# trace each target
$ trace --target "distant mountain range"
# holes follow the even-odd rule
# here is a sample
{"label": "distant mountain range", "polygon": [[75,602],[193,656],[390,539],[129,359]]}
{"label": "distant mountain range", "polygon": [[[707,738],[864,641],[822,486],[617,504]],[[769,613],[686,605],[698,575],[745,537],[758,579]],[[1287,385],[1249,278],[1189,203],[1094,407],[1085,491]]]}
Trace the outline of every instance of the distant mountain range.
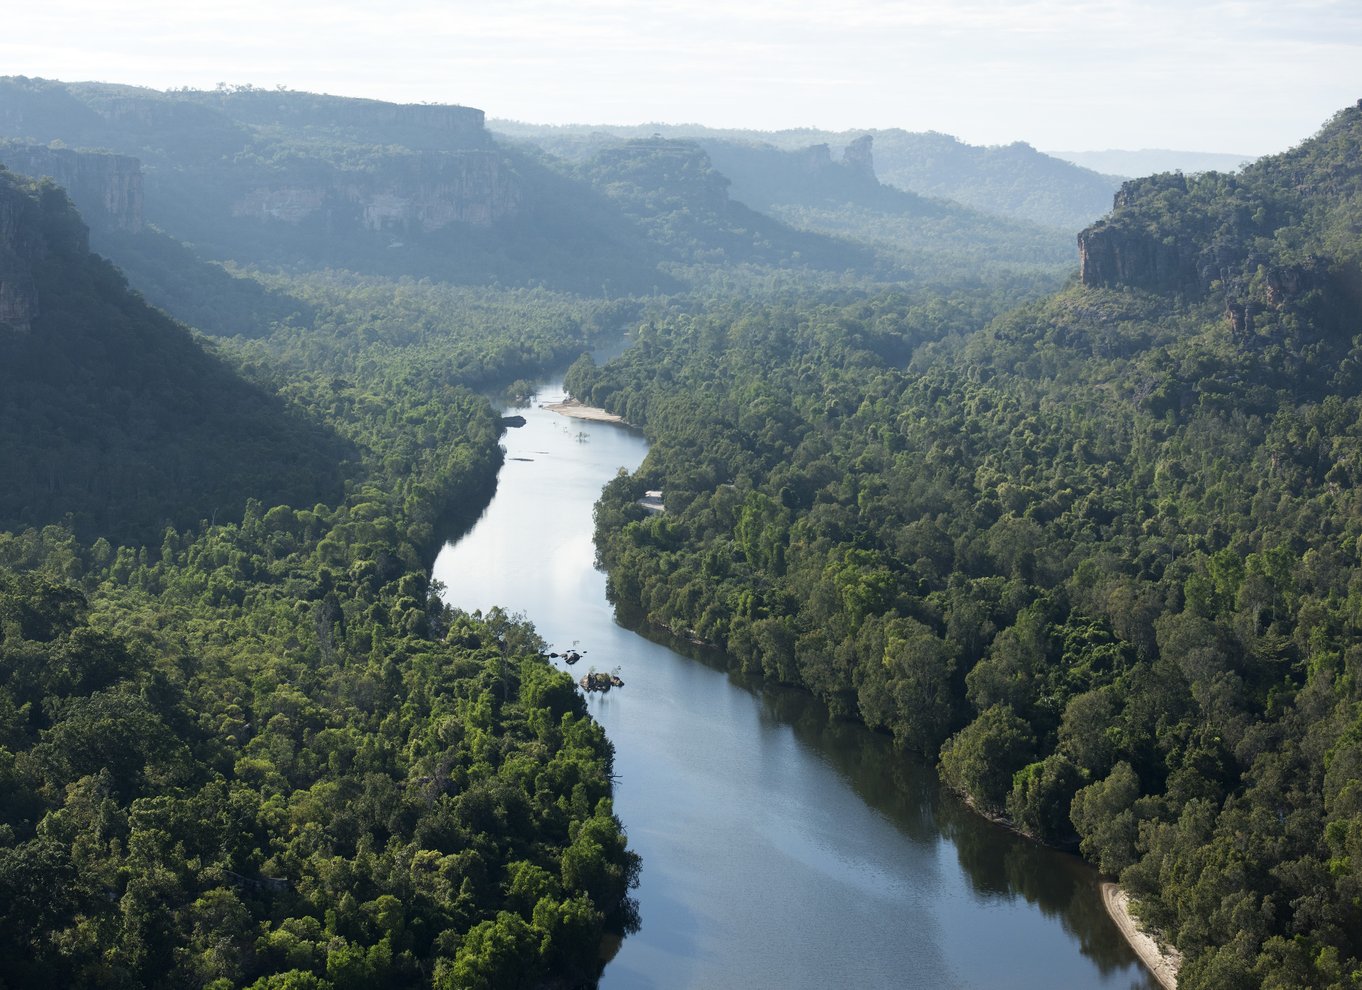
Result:
{"label": "distant mountain range", "polygon": [[874,141],[875,172],[883,183],[922,196],[951,200],[982,212],[1074,233],[1107,211],[1119,180],[1042,153],[1022,142],[996,147],[973,146],[941,133],[912,133],[895,128],[837,132],[813,129],[770,131],[720,129],[694,125],[643,124],[634,126],[536,125],[493,119],[488,128],[495,134],[535,144],[553,154],[570,160],[585,158],[601,148],[626,140],[657,136],[695,140],[712,153],[716,144],[806,152],[821,145],[843,147],[868,134]]}
{"label": "distant mountain range", "polygon": [[[776,143],[755,144],[739,134],[697,128],[605,134],[587,129],[508,128],[515,134],[488,131],[481,110],[460,106],[396,104],[248,87],[166,92],[126,86],[0,77],[0,160],[21,174],[48,175],[67,188],[91,224],[94,247],[120,265],[150,300],[185,320],[216,333],[258,332],[297,306],[226,274],[216,261],[298,272],[339,269],[387,277],[412,276],[462,284],[534,285],[592,295],[679,292],[718,271],[773,269],[877,281],[968,278],[991,266],[1060,276],[1077,261],[1072,234],[1109,207],[1112,181],[1022,147],[978,150],[937,134],[784,132]],[[923,176],[912,192],[900,177],[915,170]],[[827,141],[850,150],[834,158]]]}

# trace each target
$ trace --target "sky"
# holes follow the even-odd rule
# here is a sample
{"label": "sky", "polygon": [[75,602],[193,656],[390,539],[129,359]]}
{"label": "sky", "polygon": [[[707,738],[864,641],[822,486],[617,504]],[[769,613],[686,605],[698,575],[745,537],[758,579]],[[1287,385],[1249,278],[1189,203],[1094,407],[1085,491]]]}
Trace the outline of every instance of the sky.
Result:
{"label": "sky", "polygon": [[715,127],[936,130],[975,144],[1029,143],[1043,150],[1168,148],[1256,155],[1281,151],[1310,136],[1335,112],[1362,98],[1362,0],[783,0],[382,0],[123,0],[43,0],[6,9],[0,45],[0,74],[123,83],[161,88],[248,84],[408,102],[457,103],[484,109],[489,117],[536,123],[699,123]]}

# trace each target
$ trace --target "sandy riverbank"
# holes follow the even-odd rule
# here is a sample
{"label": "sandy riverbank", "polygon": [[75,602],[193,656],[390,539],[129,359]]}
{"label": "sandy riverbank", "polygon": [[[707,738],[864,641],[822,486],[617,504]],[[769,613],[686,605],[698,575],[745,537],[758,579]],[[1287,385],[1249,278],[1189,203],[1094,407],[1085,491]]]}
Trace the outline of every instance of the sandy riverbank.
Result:
{"label": "sandy riverbank", "polygon": [[567,399],[561,402],[547,403],[542,407],[569,417],[600,422],[624,423],[623,418],[600,408],[588,406],[575,399]]}
{"label": "sandy riverbank", "polygon": [[1162,949],[1155,939],[1145,932],[1130,913],[1128,894],[1115,883],[1102,883],[1101,888],[1104,905],[1130,945],[1165,990],[1176,990],[1178,969],[1181,960],[1175,949]]}

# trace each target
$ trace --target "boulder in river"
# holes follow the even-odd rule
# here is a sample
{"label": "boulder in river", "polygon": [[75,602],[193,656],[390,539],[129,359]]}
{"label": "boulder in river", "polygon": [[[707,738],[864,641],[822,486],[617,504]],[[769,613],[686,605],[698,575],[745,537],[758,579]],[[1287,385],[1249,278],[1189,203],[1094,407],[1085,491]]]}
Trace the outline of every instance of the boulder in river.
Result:
{"label": "boulder in river", "polygon": [[591,692],[595,691],[608,692],[613,686],[622,686],[623,682],[615,675],[603,672],[592,671],[583,675],[579,681],[580,686],[586,691]]}

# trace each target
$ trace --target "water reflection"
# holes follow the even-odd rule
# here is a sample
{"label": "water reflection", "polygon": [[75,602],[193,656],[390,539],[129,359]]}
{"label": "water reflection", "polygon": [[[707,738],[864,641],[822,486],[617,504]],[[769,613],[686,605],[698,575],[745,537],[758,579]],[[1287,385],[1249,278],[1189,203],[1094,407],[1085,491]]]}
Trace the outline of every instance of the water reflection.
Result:
{"label": "water reflection", "polygon": [[495,498],[471,533],[436,564],[451,603],[470,608],[501,604],[532,617],[545,639],[562,648],[575,642],[589,651],[582,667],[620,668],[627,687],[588,702],[617,748],[617,809],[644,864],[640,900],[644,928],[624,942],[602,979],[602,988],[894,986],[932,988],[1153,987],[1105,914],[1093,876],[1076,858],[1036,846],[977,817],[939,786],[931,767],[895,751],[889,739],[828,715],[825,707],[804,692],[762,684],[732,672],[715,653],[650,634],[647,639],[619,625],[604,598],[604,577],[592,569],[591,507],[601,487],[620,467],[636,467],[646,449],[638,435],[604,424],[569,422],[539,407],[554,396],[543,395],[524,413],[527,426],[507,433],[508,457]]}

